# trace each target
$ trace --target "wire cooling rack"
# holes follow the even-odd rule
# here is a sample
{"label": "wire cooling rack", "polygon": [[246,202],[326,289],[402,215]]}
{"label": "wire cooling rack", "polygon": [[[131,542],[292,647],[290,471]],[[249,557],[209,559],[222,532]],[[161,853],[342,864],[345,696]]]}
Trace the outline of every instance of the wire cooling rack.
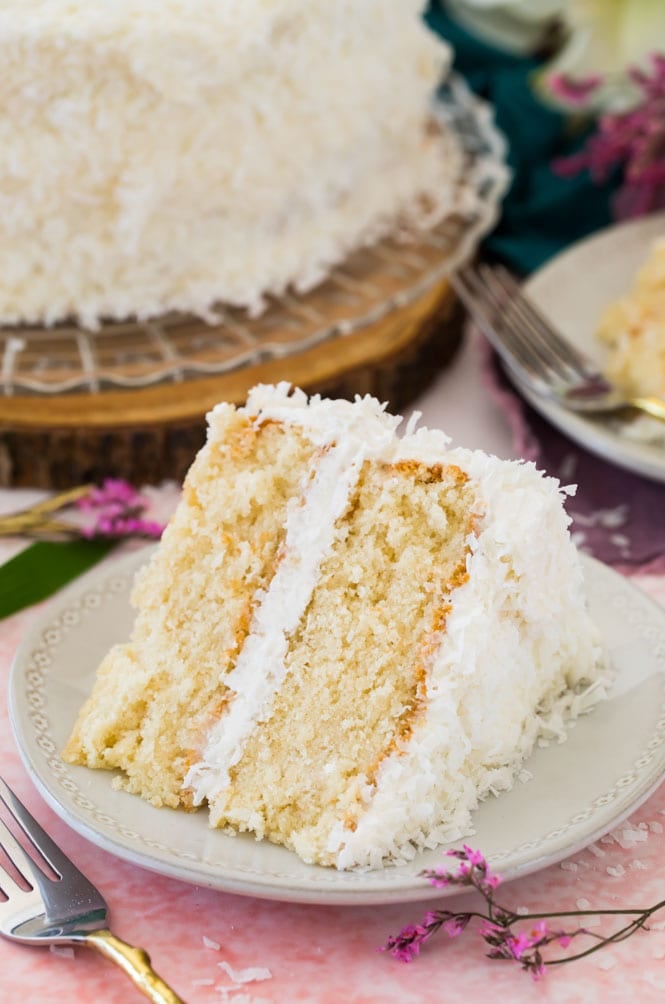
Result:
{"label": "wire cooling rack", "polygon": [[324,341],[351,334],[416,299],[465,259],[495,223],[509,178],[505,163],[505,143],[495,128],[489,108],[473,96],[460,79],[452,75],[440,93],[435,116],[456,134],[464,153],[464,169],[459,181],[461,212],[455,212],[430,231],[410,235],[408,240],[387,239],[353,254],[317,288],[305,294],[290,293],[270,300],[268,307],[259,317],[250,317],[245,310],[218,308],[213,325],[189,315],[171,314],[152,320],[105,323],[94,333],[69,323],[48,328],[31,326],[0,328],[0,394],[15,396],[102,392],[111,389],[136,389],[227,372],[303,351]]}

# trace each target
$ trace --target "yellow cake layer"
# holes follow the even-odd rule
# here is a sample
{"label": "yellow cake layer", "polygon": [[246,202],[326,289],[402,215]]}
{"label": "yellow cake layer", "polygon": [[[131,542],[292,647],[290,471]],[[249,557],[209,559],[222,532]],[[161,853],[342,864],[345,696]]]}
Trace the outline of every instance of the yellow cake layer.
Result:
{"label": "yellow cake layer", "polygon": [[232,669],[248,631],[258,589],[265,589],[271,581],[283,541],[287,502],[307,485],[315,448],[297,432],[285,433],[281,426],[267,421],[257,427],[246,417],[230,408],[217,414],[207,449],[200,454],[184,483],[183,500],[154,557],[137,582],[131,601],[140,609],[130,643],[114,647],[100,667],[93,693],[83,708],[63,756],[70,762],[104,768],[120,768],[125,776],[117,783],[158,805],[191,806],[191,797],[181,786],[187,769],[198,757],[209,726],[222,713],[228,696],[223,677]]}

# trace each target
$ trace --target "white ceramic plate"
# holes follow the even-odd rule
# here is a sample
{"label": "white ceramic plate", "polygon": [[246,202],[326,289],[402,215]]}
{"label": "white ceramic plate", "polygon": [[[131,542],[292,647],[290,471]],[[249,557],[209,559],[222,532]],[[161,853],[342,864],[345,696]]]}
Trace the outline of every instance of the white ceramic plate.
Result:
{"label": "white ceramic plate", "polygon": [[[44,798],[70,826],[101,847],[146,868],[194,883],[236,893],[290,901],[345,904],[369,904],[423,899],[444,894],[418,877],[421,870],[441,863],[443,849],[422,853],[411,864],[372,872],[346,873],[303,864],[292,852],[245,836],[233,837],[208,829],[206,815],[156,809],[134,795],[112,790],[110,773],[66,765],[59,757],[82,702],[91,690],[96,666],[111,645],[128,637],[133,619],[128,597],[133,574],[149,553],[144,549],[88,575],[51,603],[17,653],[10,682],[10,715],[24,763]],[[565,743],[538,749],[527,763],[532,779],[485,803],[475,812],[473,843],[507,879],[559,861],[609,830],[647,797],[665,774],[665,612],[626,580],[592,559],[584,558],[590,607],[618,673],[609,699],[578,722]]]}
{"label": "white ceramic plate", "polygon": [[[609,303],[630,290],[636,273],[645,260],[653,240],[665,236],[665,214],[658,214],[629,223],[614,226],[578,243],[555,258],[531,277],[525,285],[525,291],[568,339],[603,367],[604,347],[596,341],[595,333],[602,312]],[[567,411],[555,402],[536,394],[507,370],[509,375],[532,406],[569,437],[592,452],[624,468],[665,483],[665,445],[632,439],[624,424],[607,418],[596,418]]]}

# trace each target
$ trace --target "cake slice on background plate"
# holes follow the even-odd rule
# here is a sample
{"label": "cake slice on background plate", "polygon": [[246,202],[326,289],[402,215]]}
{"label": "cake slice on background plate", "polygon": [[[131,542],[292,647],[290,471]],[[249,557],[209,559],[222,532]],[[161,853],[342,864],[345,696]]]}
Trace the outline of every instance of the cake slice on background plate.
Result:
{"label": "cake slice on background plate", "polygon": [[588,690],[598,686],[601,660],[596,632],[586,612],[582,568],[570,537],[560,484],[528,465],[451,447],[444,433],[410,426],[398,437],[399,420],[369,396],[352,402],[312,397],[283,385],[255,387],[243,409],[220,403],[209,416],[208,438],[186,478],[181,502],[156,551],[134,586],[136,621],[131,640],[114,648],[101,665],[92,695],[82,710],[64,754],[68,762],[120,770],[116,783],[160,806],[191,808],[208,803],[211,823],[287,845],[307,861],[344,868],[406,861],[418,851],[469,833],[471,812],[486,794],[509,788],[539,737],[564,738],[567,723],[588,705]]}

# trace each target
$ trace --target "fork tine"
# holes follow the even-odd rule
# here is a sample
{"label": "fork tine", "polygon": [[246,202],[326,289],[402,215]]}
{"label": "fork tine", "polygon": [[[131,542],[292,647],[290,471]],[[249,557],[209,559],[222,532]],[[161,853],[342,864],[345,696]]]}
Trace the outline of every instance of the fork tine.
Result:
{"label": "fork tine", "polygon": [[[56,876],[62,878],[68,875],[82,875],[74,865],[51,839],[14,794],[4,780],[0,777],[0,798],[33,846]],[[20,849],[21,860],[26,864],[31,874],[36,877],[34,870],[37,866],[25,853],[6,827],[14,847]],[[45,872],[40,873],[48,878]]]}
{"label": "fork tine", "polygon": [[[24,849],[15,838],[2,819],[0,819],[0,848],[4,851],[5,855],[28,886],[33,887],[34,877],[33,870],[36,866],[34,861],[27,855]],[[7,896],[6,886],[12,886],[18,891],[24,891],[7,869],[0,866],[0,887]]]}
{"label": "fork tine", "polygon": [[518,293],[511,292],[504,286],[496,272],[488,266],[482,265],[478,271],[486,287],[496,304],[502,333],[505,329],[522,342],[530,357],[533,368],[544,379],[551,380],[553,376],[565,380],[570,380],[571,368],[567,360],[562,357],[550,340],[544,334],[540,327],[534,325],[522,305],[524,298],[517,287]]}
{"label": "fork tine", "polygon": [[[34,894],[41,902],[45,915],[54,922],[62,917],[63,902],[68,910],[66,891],[76,889],[76,902],[81,914],[86,911],[106,914],[107,905],[97,889],[47,834],[0,776],[0,799],[37,853],[44,864],[43,868],[29,856],[12,835],[12,853],[18,848],[16,867],[22,873],[25,868],[32,879],[25,876]],[[28,899],[30,894],[21,891]]]}
{"label": "fork tine", "polygon": [[550,355],[554,354],[579,375],[586,377],[589,373],[591,364],[587,358],[569,342],[559,334],[557,330],[546,318],[533,302],[526,296],[513,276],[502,266],[497,266],[493,271],[494,279],[510,298],[510,306],[528,326],[544,351],[549,351]]}
{"label": "fork tine", "polygon": [[502,307],[487,288],[478,273],[470,267],[454,274],[452,281],[455,288],[470,314],[479,325],[492,345],[506,362],[521,373],[523,378],[530,380],[540,376],[542,367],[529,342],[513,329],[501,324],[500,320]]}
{"label": "fork tine", "polygon": [[508,364],[527,382],[536,383],[549,392],[561,393],[572,386],[591,379],[597,384],[599,379],[596,367],[562,338],[526,299],[515,281],[505,269],[482,265],[476,269],[469,266],[454,275],[453,284],[473,316],[477,320],[488,339]]}

